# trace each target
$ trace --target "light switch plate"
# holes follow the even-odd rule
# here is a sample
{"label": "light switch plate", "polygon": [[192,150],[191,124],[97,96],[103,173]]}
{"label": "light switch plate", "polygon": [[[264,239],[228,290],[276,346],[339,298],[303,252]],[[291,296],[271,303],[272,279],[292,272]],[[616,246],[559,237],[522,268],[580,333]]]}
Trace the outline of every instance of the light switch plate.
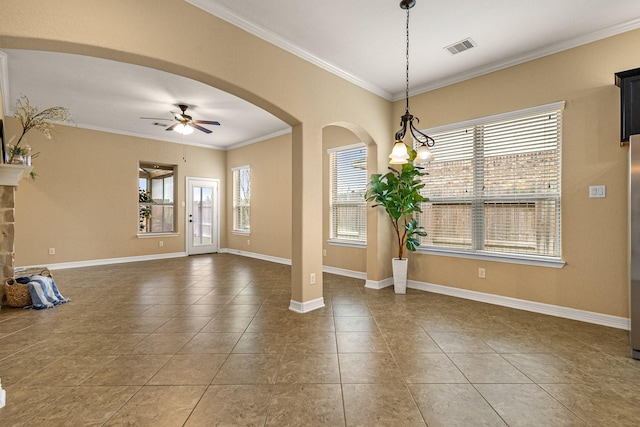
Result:
{"label": "light switch plate", "polygon": [[590,186],[589,189],[589,197],[592,198],[605,198],[606,196],[606,186],[604,185],[597,185],[595,186]]}

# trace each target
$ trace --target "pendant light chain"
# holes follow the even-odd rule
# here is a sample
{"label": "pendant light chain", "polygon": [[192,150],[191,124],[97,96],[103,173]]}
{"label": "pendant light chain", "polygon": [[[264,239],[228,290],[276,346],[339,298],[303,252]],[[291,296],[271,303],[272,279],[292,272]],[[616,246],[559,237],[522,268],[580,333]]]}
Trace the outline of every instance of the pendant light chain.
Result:
{"label": "pendant light chain", "polygon": [[407,7],[406,12],[407,17],[406,18],[406,112],[410,111],[409,110],[409,39],[410,41],[409,34],[409,15],[410,9]]}

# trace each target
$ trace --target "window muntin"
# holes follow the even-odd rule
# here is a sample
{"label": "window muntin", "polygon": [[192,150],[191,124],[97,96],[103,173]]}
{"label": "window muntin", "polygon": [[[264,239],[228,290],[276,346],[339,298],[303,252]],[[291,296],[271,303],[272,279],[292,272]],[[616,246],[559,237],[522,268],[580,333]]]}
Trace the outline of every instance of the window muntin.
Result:
{"label": "window muntin", "polygon": [[233,231],[244,233],[250,233],[250,216],[251,212],[250,205],[250,166],[242,166],[238,167],[232,168],[233,192]]}
{"label": "window muntin", "polygon": [[427,131],[437,141],[432,150],[435,160],[424,167],[429,174],[423,178],[426,185],[422,193],[431,200],[424,204],[418,219],[429,235],[421,239],[421,248],[428,248],[514,255],[560,258],[560,214],[561,176],[560,171],[562,103],[477,120],[458,126],[453,125],[440,132]]}
{"label": "window muntin", "polygon": [[342,147],[329,150],[330,180],[330,240],[335,242],[344,241],[357,244],[366,244],[366,214],[367,204],[365,198],[368,179],[366,165],[367,161],[367,148],[359,143],[357,146]]}
{"label": "window muntin", "polygon": [[147,163],[140,162],[139,167],[139,223],[138,230],[140,234],[155,233],[175,232],[175,189],[174,182],[176,166]]}

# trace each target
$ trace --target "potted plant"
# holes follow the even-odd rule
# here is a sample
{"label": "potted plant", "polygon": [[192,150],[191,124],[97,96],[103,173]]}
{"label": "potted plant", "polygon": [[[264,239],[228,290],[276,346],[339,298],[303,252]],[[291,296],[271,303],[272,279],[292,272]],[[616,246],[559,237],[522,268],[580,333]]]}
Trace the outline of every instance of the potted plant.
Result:
{"label": "potted plant", "polygon": [[389,167],[389,171],[385,174],[372,174],[365,197],[368,202],[373,202],[372,207],[382,207],[389,216],[396,235],[398,247],[398,258],[392,259],[395,292],[401,294],[406,293],[408,259],[403,257],[405,248],[409,251],[415,251],[420,244],[419,237],[428,235],[414,217],[414,213],[421,212],[420,204],[429,200],[420,194],[420,190],[424,187],[421,177],[426,175],[422,167],[412,164],[417,154],[412,148],[406,147],[409,154],[409,163],[403,164],[400,170]]}

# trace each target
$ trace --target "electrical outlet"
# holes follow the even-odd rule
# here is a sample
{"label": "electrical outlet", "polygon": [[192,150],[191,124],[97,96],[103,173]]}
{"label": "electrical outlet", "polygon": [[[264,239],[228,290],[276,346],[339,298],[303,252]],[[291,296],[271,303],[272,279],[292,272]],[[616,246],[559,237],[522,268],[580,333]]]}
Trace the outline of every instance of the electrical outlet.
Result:
{"label": "electrical outlet", "polygon": [[310,284],[315,284],[316,282],[316,277],[315,273],[310,273]]}
{"label": "electrical outlet", "polygon": [[479,268],[478,271],[478,277],[484,279],[486,276],[485,268]]}
{"label": "electrical outlet", "polygon": [[49,248],[49,255],[55,255],[55,248]]}
{"label": "electrical outlet", "polygon": [[163,241],[159,241],[159,246],[162,247],[164,246],[164,242]]}

